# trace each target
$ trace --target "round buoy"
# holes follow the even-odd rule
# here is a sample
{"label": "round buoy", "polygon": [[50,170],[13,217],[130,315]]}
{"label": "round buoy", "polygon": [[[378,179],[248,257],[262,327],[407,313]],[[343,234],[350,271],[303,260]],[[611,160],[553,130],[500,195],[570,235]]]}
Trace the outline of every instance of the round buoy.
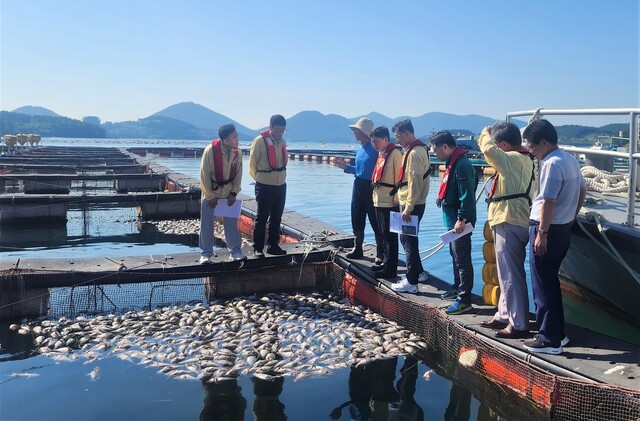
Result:
{"label": "round buoy", "polygon": [[488,305],[497,306],[499,301],[500,294],[500,290],[499,286],[497,286],[490,284],[484,284],[482,290],[483,302]]}
{"label": "round buoy", "polygon": [[493,233],[489,223],[490,222],[486,221],[485,222],[483,229],[483,234],[486,241],[494,242],[493,236]]}
{"label": "round buoy", "polygon": [[488,305],[491,305],[491,296],[494,286],[495,285],[488,284],[484,284],[482,290],[482,294],[483,302]]}
{"label": "round buoy", "polygon": [[496,258],[494,244],[493,242],[485,242],[483,245],[483,256],[485,261],[490,263],[494,263],[496,262]]}
{"label": "round buoy", "polygon": [[500,295],[500,290],[499,286],[494,286],[491,293],[491,305],[496,306],[498,306]]}
{"label": "round buoy", "polygon": [[490,263],[488,262],[483,265],[482,272],[482,277],[483,281],[487,284],[495,285],[499,285],[498,281],[497,270],[497,265],[494,263]]}

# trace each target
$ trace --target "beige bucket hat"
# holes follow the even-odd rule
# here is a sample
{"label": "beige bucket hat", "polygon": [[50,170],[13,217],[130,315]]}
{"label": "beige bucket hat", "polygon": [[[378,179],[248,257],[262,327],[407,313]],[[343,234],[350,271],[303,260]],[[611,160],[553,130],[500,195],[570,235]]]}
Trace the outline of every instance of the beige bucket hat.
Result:
{"label": "beige bucket hat", "polygon": [[359,129],[361,131],[369,138],[374,128],[374,124],[373,121],[367,118],[360,118],[357,123],[353,124],[355,125],[350,125],[347,127]]}

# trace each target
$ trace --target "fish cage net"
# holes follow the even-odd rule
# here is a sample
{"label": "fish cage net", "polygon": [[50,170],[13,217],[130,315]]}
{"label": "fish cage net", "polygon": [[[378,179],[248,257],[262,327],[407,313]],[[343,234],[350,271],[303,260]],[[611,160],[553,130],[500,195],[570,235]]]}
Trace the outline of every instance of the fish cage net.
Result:
{"label": "fish cage net", "polygon": [[[381,284],[376,285],[355,277],[336,263],[330,261],[275,268],[227,272],[208,277],[178,280],[111,284],[79,284],[71,286],[47,288],[28,288],[25,279],[34,275],[35,271],[6,271],[1,275],[0,298],[0,317],[17,321],[25,317],[44,317],[53,318],[125,313],[132,310],[148,310],[170,306],[208,302],[222,298],[277,292],[328,291],[347,298],[354,305],[362,305],[420,336],[427,345],[427,353],[421,356],[432,367],[436,367],[446,377],[459,381],[482,401],[494,402],[497,410],[512,419],[603,420],[640,420],[640,391],[604,384],[593,383],[560,376],[546,371],[499,348],[450,318],[440,309],[411,300],[395,293]],[[74,275],[70,272],[37,272],[37,276],[61,280]]]}

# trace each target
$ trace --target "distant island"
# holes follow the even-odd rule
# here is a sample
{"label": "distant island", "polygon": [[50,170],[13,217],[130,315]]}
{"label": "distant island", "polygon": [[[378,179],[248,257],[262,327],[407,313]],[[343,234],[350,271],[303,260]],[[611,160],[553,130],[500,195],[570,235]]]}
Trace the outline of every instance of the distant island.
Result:
{"label": "distant island", "polygon": [[[98,116],[87,116],[81,121],[61,116],[53,111],[39,106],[24,106],[11,111],[0,111],[0,134],[34,133],[46,137],[90,138],[110,138],[203,140],[217,138],[217,128],[224,124],[236,124],[241,141],[251,141],[258,133],[259,129],[253,130],[236,121],[203,106],[192,102],[182,102],[168,107],[138,121],[108,122],[102,123]],[[427,138],[435,131],[450,130],[454,135],[465,136],[479,133],[483,127],[493,124],[496,119],[478,115],[458,115],[436,112],[427,113],[420,116],[401,116],[393,119],[378,113],[372,112],[366,115],[350,118],[334,114],[325,115],[317,111],[302,111],[288,119],[286,140],[291,143],[300,142],[348,143],[353,141],[353,136],[347,125],[355,123],[360,117],[367,117],[373,120],[376,126],[384,125],[391,129],[394,123],[404,118],[411,118],[418,137]],[[628,124],[612,124],[600,127],[580,126],[570,125],[557,127],[559,136],[564,144],[589,144],[598,136],[617,136],[620,131],[628,131]],[[516,120],[515,123],[522,127],[527,123]]]}

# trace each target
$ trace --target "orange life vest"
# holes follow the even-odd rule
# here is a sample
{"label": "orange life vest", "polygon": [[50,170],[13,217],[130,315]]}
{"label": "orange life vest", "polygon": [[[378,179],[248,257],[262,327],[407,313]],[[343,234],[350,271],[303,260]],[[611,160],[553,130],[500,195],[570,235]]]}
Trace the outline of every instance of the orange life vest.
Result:
{"label": "orange life vest", "polygon": [[468,153],[468,150],[464,149],[465,148],[456,147],[451,157],[450,156],[449,164],[445,170],[439,189],[437,203],[441,203],[445,196],[448,185],[448,181],[449,175],[452,170],[455,166],[460,157]]}
{"label": "orange life vest", "polygon": [[281,141],[281,145],[283,156],[283,166],[278,167],[275,145],[272,139],[270,130],[265,130],[260,133],[264,140],[267,151],[268,159],[269,164],[271,168],[270,170],[258,170],[258,172],[266,172],[268,173],[274,171],[278,172],[286,170],[286,166],[288,162],[288,154],[285,143]]}
{"label": "orange life vest", "polygon": [[400,148],[393,143],[390,143],[385,149],[378,157],[372,175],[372,182],[374,187],[383,186],[392,188],[396,185],[387,183],[379,182],[382,178],[384,169],[385,168],[388,156],[392,153],[392,151]]}
{"label": "orange life vest", "polygon": [[212,141],[212,147],[215,177],[212,181],[216,184],[216,189],[232,182],[235,178],[238,172],[238,166],[239,154],[237,148],[233,150],[234,155],[232,159],[229,178],[225,180],[223,174],[223,158],[222,143],[221,139],[216,139]]}

